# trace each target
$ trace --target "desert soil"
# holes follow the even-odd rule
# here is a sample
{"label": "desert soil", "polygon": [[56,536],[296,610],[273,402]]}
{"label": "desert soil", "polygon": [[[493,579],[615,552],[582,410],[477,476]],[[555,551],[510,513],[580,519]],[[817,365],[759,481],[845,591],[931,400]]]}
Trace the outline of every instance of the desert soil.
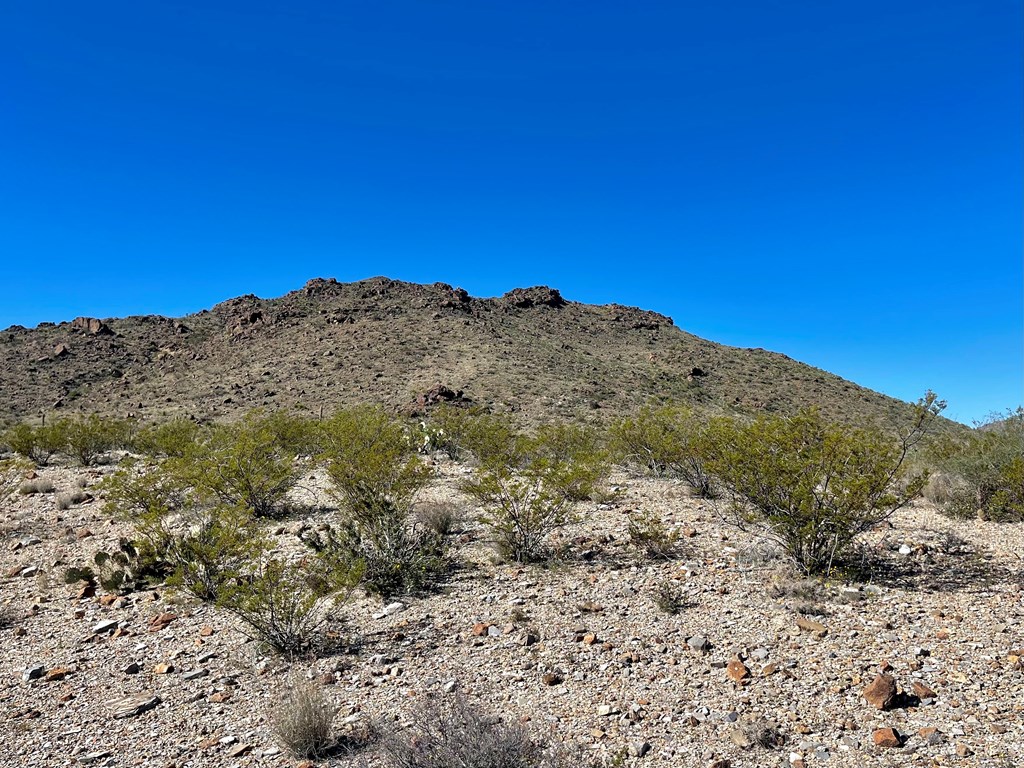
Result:
{"label": "desert soil", "polygon": [[[1022,562],[1024,526],[950,521],[923,503],[903,511],[865,542],[877,569],[871,581],[829,583],[810,591],[791,576],[778,552],[728,525],[711,503],[693,498],[677,482],[617,474],[618,499],[579,505],[580,522],[562,534],[566,555],[548,568],[497,563],[471,504],[454,490],[466,467],[438,459],[438,479],[422,501],[452,501],[466,511],[467,524],[455,537],[453,576],[438,594],[386,602],[357,594],[337,610],[354,648],[325,658],[289,660],[272,654],[247,637],[236,617],[161,587],[128,595],[81,597],[61,579],[66,566],[86,562],[130,531],[102,514],[100,496],[60,511],[56,497],[112,470],[53,467],[37,471],[55,484],[56,492],[16,497],[2,511],[0,659],[0,766],[294,766],[301,762],[281,749],[269,724],[274,703],[297,674],[314,680],[337,706],[339,731],[374,721],[381,730],[402,730],[423,695],[457,691],[485,711],[525,725],[552,742],[579,743],[594,759],[624,765],[715,766],[1012,766],[1024,761],[1024,708]],[[655,561],[630,546],[627,523],[639,511],[654,512],[683,533],[677,558]],[[888,709],[877,708],[862,694],[884,669],[900,692]],[[269,525],[283,551],[298,551],[297,528],[319,521],[312,515]],[[683,607],[674,615],[660,610],[654,598],[666,583],[678,591]],[[372,745],[359,755],[326,758],[324,765],[382,764]],[[320,477],[312,473],[299,492],[306,502],[329,503]],[[887,727],[899,733],[897,746],[877,746],[887,735]],[[123,718],[126,698],[146,711]]]}

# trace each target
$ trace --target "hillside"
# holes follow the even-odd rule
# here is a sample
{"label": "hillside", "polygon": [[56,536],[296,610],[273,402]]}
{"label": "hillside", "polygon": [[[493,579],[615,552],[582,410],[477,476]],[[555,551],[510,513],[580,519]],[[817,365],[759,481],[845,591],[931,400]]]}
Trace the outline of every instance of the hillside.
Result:
{"label": "hillside", "polygon": [[84,318],[27,329],[16,325],[0,333],[0,418],[9,420],[72,412],[97,412],[155,418],[182,412],[202,417],[228,418],[251,408],[297,408],[311,413],[361,401],[380,401],[401,408],[438,383],[465,393],[473,401],[539,419],[552,416],[596,418],[626,412],[654,397],[690,401],[709,409],[791,411],[804,405],[819,405],[828,416],[858,421],[892,419],[905,404],[774,352],[723,346],[680,330],[670,318],[649,311],[616,305],[593,306],[566,300],[553,288],[514,289],[500,298],[476,298],[446,284],[421,285],[376,278],[348,284],[318,278],[276,300],[243,295],[186,317],[135,316],[119,319]]}

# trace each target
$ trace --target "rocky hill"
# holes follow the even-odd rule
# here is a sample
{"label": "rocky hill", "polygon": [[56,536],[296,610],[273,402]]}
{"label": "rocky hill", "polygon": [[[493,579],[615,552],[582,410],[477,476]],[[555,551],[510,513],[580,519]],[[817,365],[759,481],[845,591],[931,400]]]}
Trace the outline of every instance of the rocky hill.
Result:
{"label": "rocky hill", "polygon": [[565,300],[556,289],[540,287],[513,290],[498,298],[476,298],[446,284],[421,285],[378,278],[347,284],[316,278],[299,290],[271,300],[244,295],[187,317],[136,316],[120,319],[81,318],[31,329],[15,326],[0,333],[0,418],[9,420],[72,412],[95,412],[156,418],[183,412],[201,417],[228,418],[253,407],[296,408],[311,413],[361,401],[379,401],[398,407],[409,405],[439,383],[473,401],[539,419],[551,416],[596,418],[623,413],[653,398],[690,401],[709,410],[788,411],[813,403],[837,419],[890,421],[906,404],[773,352],[723,346],[685,332],[664,315],[620,305],[595,306]]}

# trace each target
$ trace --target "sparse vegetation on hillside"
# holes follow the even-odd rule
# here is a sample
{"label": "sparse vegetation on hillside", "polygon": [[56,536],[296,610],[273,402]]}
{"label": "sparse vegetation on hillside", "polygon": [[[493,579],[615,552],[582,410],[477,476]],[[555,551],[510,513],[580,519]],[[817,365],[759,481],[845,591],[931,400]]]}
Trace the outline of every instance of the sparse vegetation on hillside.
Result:
{"label": "sparse vegetation on hillside", "polygon": [[988,422],[967,435],[943,435],[930,447],[929,456],[943,472],[944,485],[941,497],[934,497],[949,515],[964,518],[978,517],[999,522],[1013,522],[1024,520],[1024,407]]}

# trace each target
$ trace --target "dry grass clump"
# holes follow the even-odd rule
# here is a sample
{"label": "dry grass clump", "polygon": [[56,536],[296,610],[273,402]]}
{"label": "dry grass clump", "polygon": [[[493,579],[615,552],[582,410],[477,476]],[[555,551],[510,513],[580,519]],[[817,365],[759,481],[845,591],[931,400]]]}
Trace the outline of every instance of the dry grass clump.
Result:
{"label": "dry grass clump", "polygon": [[275,702],[270,717],[273,730],[280,742],[296,757],[315,760],[328,754],[336,744],[333,734],[333,722],[336,712],[335,706],[326,699],[321,686],[310,680],[296,680],[288,691]]}
{"label": "dry grass clump", "polygon": [[83,502],[91,498],[88,494],[82,491],[71,491],[73,492],[59,494],[56,499],[56,504],[59,510],[67,510],[72,506]]}
{"label": "dry grass clump", "polygon": [[473,708],[464,698],[457,696],[449,699],[426,699],[414,715],[411,731],[391,735],[384,741],[383,752],[386,764],[395,768],[558,768],[584,765],[577,759],[571,759],[532,737],[522,725],[505,723],[498,718],[485,715]]}
{"label": "dry grass clump", "polygon": [[26,480],[19,485],[18,492],[23,495],[31,495],[43,493],[52,493],[55,489],[53,482],[47,479],[39,478]]}

